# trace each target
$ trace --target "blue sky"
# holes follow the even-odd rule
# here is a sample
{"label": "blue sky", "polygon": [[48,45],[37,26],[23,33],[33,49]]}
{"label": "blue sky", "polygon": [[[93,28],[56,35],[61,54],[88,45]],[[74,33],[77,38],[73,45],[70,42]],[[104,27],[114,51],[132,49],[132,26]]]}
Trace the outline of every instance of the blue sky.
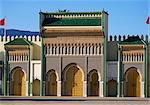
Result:
{"label": "blue sky", "polygon": [[64,10],[62,9],[67,9],[72,12],[93,11],[102,11],[103,9],[109,13],[109,34],[114,35],[121,35],[128,34],[132,35],[143,34],[148,34],[148,26],[145,22],[147,18],[150,14],[150,0],[0,0],[0,19],[4,18],[6,15],[6,28],[9,29],[17,29],[31,31],[39,31],[39,12],[41,11],[46,12],[55,12],[59,9]]}

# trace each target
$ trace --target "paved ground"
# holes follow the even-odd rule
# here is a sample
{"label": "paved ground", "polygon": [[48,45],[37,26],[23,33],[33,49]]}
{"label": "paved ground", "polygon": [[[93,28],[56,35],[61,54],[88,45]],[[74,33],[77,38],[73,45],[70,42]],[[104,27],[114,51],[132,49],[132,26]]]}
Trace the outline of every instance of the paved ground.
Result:
{"label": "paved ground", "polygon": [[83,98],[77,97],[73,98],[67,97],[0,97],[0,105],[150,105],[150,98],[99,98],[95,97],[85,98],[81,97]]}
{"label": "paved ground", "polygon": [[2,101],[1,100],[0,105],[150,105],[150,102],[146,101]]}

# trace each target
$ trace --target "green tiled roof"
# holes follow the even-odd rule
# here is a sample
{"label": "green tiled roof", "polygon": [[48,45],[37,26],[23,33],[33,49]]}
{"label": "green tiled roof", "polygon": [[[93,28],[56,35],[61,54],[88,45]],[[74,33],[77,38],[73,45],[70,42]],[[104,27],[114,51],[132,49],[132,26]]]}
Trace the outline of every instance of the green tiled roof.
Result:
{"label": "green tiled roof", "polygon": [[15,39],[5,44],[6,45],[32,45],[32,43],[24,38],[18,38],[16,39]]}
{"label": "green tiled roof", "polygon": [[133,45],[132,44],[134,45],[135,44],[144,44],[142,39],[141,39],[137,36],[131,36],[133,37],[129,37],[129,38],[125,40],[120,42],[119,44],[124,45],[129,44]]}
{"label": "green tiled roof", "polygon": [[61,19],[57,18],[48,18],[44,19],[42,26],[100,26],[101,25],[101,21],[100,18],[65,18]]}

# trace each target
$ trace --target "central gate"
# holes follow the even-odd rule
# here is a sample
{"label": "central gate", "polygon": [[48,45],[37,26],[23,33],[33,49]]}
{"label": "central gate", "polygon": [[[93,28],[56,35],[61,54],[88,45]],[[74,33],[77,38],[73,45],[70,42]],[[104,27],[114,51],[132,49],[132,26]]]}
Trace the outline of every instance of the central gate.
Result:
{"label": "central gate", "polygon": [[64,72],[66,72],[65,75],[66,78],[64,82],[64,95],[67,96],[83,96],[83,82],[82,77],[83,79],[82,72],[77,66],[73,65],[73,67],[71,64],[70,67]]}

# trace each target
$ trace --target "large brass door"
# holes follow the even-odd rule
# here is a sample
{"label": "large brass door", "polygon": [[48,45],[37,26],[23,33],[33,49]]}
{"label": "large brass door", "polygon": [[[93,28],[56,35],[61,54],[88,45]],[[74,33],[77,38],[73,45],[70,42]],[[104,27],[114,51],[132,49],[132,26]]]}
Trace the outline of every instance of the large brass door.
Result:
{"label": "large brass door", "polygon": [[56,75],[55,73],[52,73],[50,77],[50,81],[48,82],[49,88],[48,89],[49,95],[53,96],[57,96],[57,88]]}
{"label": "large brass door", "polygon": [[140,78],[139,74],[136,69],[137,68],[133,68],[129,69],[126,75],[127,75],[127,76],[126,80],[127,78],[126,83],[126,95],[129,97],[139,97],[140,95]]}
{"label": "large brass door", "polygon": [[83,87],[82,74],[81,70],[80,70],[76,67],[74,66],[72,67],[67,70],[66,77],[66,81],[65,86],[66,84],[65,89],[65,95],[70,96],[83,96]]}
{"label": "large brass door", "polygon": [[81,90],[83,90],[82,87],[83,89],[82,83],[83,85],[82,81],[83,83],[82,79],[82,75],[81,70],[77,70],[76,72],[75,70],[74,77],[74,82],[73,86],[74,84],[73,90],[73,94],[71,95],[76,96],[82,96],[83,91]]}
{"label": "large brass door", "polygon": [[90,79],[91,79],[90,82],[90,96],[99,96],[99,87],[98,74],[96,73],[92,73],[92,75]]}
{"label": "large brass door", "polygon": [[57,77],[55,71],[51,70],[52,71],[48,72],[47,77],[47,84],[46,82],[47,86],[47,93],[45,93],[49,96],[57,96]]}
{"label": "large brass door", "polygon": [[17,68],[17,70],[15,70],[13,75],[14,81],[12,83],[13,86],[12,87],[13,91],[12,89],[13,93],[12,91],[13,95],[20,96],[25,96],[25,83],[26,79],[25,81],[25,75],[23,71],[22,72],[21,68]]}
{"label": "large brass door", "polygon": [[40,80],[36,79],[33,81],[32,88],[32,92],[33,96],[40,96]]}
{"label": "large brass door", "polygon": [[65,88],[65,95],[70,96],[72,96],[73,92],[73,89],[75,85],[74,80],[74,70],[68,70],[66,74]]}

